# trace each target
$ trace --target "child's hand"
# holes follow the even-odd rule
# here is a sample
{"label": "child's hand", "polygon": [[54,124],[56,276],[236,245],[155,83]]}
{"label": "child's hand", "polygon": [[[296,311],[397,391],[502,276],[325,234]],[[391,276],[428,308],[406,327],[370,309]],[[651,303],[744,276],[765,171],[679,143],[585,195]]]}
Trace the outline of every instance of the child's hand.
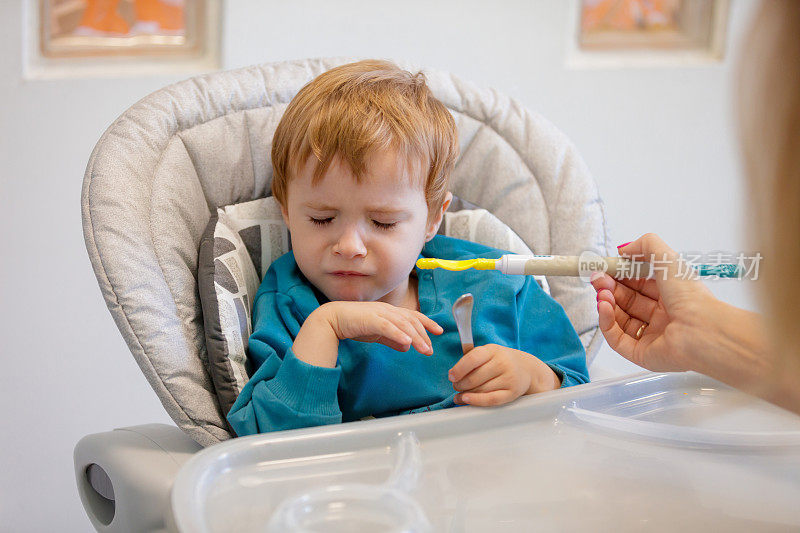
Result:
{"label": "child's hand", "polygon": [[437,335],[442,334],[443,328],[423,313],[381,302],[334,301],[324,304],[314,311],[304,322],[295,340],[293,347],[296,357],[311,365],[333,368],[337,362],[339,340],[350,339],[365,342],[377,342],[399,351],[406,351],[413,345],[420,353],[432,355],[433,351],[427,331]]}
{"label": "child's hand", "polygon": [[428,332],[438,335],[444,331],[437,323],[422,313],[382,302],[368,302],[334,301],[324,305],[329,322],[339,340],[348,339],[365,342],[377,342],[399,351],[407,351],[412,345],[421,353],[429,355],[434,354]]}
{"label": "child's hand", "polygon": [[474,347],[450,369],[448,376],[455,390],[460,392],[455,398],[456,404],[468,404],[478,406],[495,406],[508,403],[523,395],[555,389],[561,386],[559,378],[544,362],[529,354],[515,349],[492,344]]}

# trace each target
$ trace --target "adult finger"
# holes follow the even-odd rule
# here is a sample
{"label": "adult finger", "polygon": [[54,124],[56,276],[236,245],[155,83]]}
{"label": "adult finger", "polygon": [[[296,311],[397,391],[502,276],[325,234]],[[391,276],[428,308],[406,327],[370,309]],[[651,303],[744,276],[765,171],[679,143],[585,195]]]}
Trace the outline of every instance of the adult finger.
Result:
{"label": "adult finger", "polygon": [[658,306],[658,302],[620,283],[615,283],[613,289],[602,289],[597,296],[598,300],[605,297],[603,295],[613,294],[614,303],[627,313],[630,316],[645,322],[649,322]]}
{"label": "adult finger", "polygon": [[700,293],[710,294],[709,290],[696,277],[696,273],[692,268],[681,261],[681,257],[657,235],[648,233],[638,239],[618,248],[620,255],[651,262],[653,269],[652,276],[662,301],[667,309],[681,298],[692,297]]}
{"label": "adult finger", "polygon": [[632,360],[636,341],[633,336],[626,334],[617,322],[615,318],[615,308],[608,302],[603,300],[598,303],[599,326],[604,337],[609,346],[615,351],[627,359]]}
{"label": "adult finger", "polygon": [[655,256],[659,260],[663,259],[676,261],[679,257],[677,253],[670,247],[657,235],[653,233],[647,233],[633,241],[625,244],[618,247],[618,252],[621,256],[628,257],[640,257],[647,261],[651,256]]}
{"label": "adult finger", "polygon": [[[651,279],[662,282],[667,281],[677,281],[680,277],[680,256],[657,235],[653,233],[648,233],[633,241],[617,248],[620,256],[627,257],[637,261],[651,262]],[[657,282],[657,287],[662,288],[661,284]]]}
{"label": "adult finger", "polygon": [[617,283],[629,288],[653,300],[658,300],[660,294],[657,283],[655,279],[648,279],[646,278],[636,279],[623,278],[615,281],[617,281]]}
{"label": "adult finger", "polygon": [[618,291],[624,291],[624,288],[634,291],[651,300],[658,301],[659,292],[655,280],[651,279],[616,279],[606,273],[599,272],[592,275],[591,283],[598,293],[604,289],[609,290],[616,295]]}
{"label": "adult finger", "polygon": [[598,314],[599,312],[599,305],[601,301],[607,302],[613,306],[614,310],[614,319],[626,334],[633,336],[637,333],[639,329],[645,322],[649,323],[649,319],[645,320],[629,315],[618,303],[614,295],[608,290],[605,289],[597,294],[598,304]]}

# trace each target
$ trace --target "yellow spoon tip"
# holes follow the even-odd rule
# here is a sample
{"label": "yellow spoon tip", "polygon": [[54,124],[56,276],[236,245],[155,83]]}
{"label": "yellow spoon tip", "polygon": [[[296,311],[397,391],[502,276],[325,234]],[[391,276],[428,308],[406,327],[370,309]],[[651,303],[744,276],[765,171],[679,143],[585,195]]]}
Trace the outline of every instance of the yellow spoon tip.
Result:
{"label": "yellow spoon tip", "polygon": [[431,258],[420,258],[416,264],[419,269],[428,269],[441,268],[452,271],[460,271],[472,268],[478,270],[494,270],[496,267],[496,260],[481,258],[466,260],[450,260]]}

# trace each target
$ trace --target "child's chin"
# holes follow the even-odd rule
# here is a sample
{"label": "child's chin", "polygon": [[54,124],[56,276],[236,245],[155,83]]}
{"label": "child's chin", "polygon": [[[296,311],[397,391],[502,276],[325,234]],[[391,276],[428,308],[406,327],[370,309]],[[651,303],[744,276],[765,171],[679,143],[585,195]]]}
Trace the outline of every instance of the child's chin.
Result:
{"label": "child's chin", "polygon": [[338,291],[334,291],[330,294],[326,294],[326,295],[330,301],[373,301],[378,298],[370,298],[370,296],[362,291],[344,291],[340,290]]}

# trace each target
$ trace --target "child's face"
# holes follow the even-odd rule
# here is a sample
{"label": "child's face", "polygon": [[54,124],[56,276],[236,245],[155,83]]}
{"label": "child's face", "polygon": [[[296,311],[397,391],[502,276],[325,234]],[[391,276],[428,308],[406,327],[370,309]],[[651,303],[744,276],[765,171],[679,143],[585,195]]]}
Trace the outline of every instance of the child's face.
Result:
{"label": "child's face", "polygon": [[435,235],[448,199],[438,215],[429,220],[422,180],[417,177],[409,179],[405,163],[390,150],[376,153],[367,160],[366,174],[358,184],[347,164],[335,158],[320,182],[312,186],[313,163],[303,165],[288,185],[283,217],[291,233],[293,250],[297,264],[308,280],[330,300],[365,301],[381,301],[403,306],[409,296],[409,275],[425,242]]}

